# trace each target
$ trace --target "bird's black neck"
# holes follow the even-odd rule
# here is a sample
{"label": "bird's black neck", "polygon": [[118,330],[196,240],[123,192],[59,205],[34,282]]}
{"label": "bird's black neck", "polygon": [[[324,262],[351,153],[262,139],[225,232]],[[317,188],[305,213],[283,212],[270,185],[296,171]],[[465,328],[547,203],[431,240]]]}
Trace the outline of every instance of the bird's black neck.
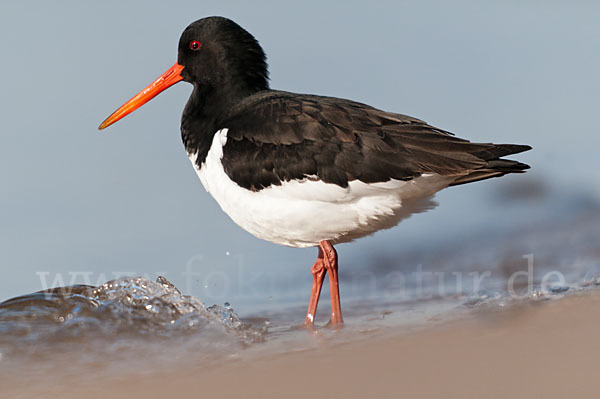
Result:
{"label": "bird's black neck", "polygon": [[197,162],[199,166],[204,162],[209,151],[215,133],[223,128],[227,128],[226,123],[231,113],[242,100],[260,91],[269,90],[268,85],[251,87],[244,85],[224,85],[218,88],[212,86],[196,84],[183,112],[181,124],[181,131],[183,143],[188,154],[197,154]]}
{"label": "bird's black neck", "polygon": [[188,154],[197,154],[198,164],[202,163],[206,157],[210,148],[214,134],[219,130],[226,127],[223,124],[226,119],[228,114],[238,101],[242,100],[246,96],[240,92],[234,95],[223,93],[223,90],[217,90],[213,87],[195,85],[194,89],[186,105],[182,116],[181,127],[182,139],[186,150]]}
{"label": "bird's black neck", "polygon": [[195,86],[182,114],[181,129],[182,139],[186,150],[188,154],[198,153],[202,157],[201,162],[206,157],[212,140],[212,135],[216,132],[219,119],[218,113],[221,107],[214,107],[214,103],[211,99],[215,96],[202,88]]}

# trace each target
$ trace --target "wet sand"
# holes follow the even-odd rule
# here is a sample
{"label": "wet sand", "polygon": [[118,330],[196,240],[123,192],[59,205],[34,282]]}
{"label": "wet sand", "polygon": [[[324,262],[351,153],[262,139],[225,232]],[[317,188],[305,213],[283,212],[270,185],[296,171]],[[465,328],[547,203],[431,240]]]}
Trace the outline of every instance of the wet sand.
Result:
{"label": "wet sand", "polygon": [[361,398],[476,398],[523,398],[598,397],[600,389],[597,378],[600,371],[597,355],[600,345],[600,292],[587,292],[560,299],[529,303],[506,309],[481,308],[466,318],[410,332],[381,331],[361,334],[343,342],[327,339],[315,348],[298,352],[273,354],[251,350],[218,365],[205,365],[190,359],[190,363],[178,370],[172,367],[142,374],[127,373],[110,378],[93,378],[86,369],[86,378],[60,378],[49,374],[36,381],[13,379],[2,388],[2,398],[30,397],[93,398],[117,397],[194,397]]}

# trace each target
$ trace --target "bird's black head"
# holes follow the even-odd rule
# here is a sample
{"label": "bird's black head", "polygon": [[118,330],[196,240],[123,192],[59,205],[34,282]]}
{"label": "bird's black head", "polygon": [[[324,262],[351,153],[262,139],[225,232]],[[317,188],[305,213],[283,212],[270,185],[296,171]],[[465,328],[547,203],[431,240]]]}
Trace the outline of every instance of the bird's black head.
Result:
{"label": "bird's black head", "polygon": [[178,53],[178,64],[184,67],[181,75],[185,81],[192,83],[200,88],[216,88],[229,94],[234,94],[248,95],[268,88],[268,71],[264,52],[254,37],[236,23],[226,18],[220,17],[207,17],[199,20],[189,25],[182,34],[179,42]]}
{"label": "bird's black head", "polygon": [[110,115],[98,128],[103,129],[132,112],[170,86],[182,80],[195,84],[195,88],[191,104],[224,108],[241,99],[256,92],[268,89],[268,71],[264,52],[254,37],[233,21],[222,17],[209,17],[198,20],[187,27],[180,38],[178,50],[178,62],[151,84]]}

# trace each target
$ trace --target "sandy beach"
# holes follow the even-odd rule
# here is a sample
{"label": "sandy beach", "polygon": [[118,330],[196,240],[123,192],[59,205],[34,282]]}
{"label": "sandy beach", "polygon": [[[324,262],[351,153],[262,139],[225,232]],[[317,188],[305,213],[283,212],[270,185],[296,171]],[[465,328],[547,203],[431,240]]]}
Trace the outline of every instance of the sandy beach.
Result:
{"label": "sandy beach", "polygon": [[189,366],[182,369],[166,368],[142,374],[125,373],[111,379],[77,378],[61,379],[51,373],[35,382],[16,379],[3,382],[2,397],[80,398],[129,397],[135,392],[135,397],[252,397],[303,398],[315,396],[326,398],[439,398],[508,398],[528,398],[598,397],[597,375],[600,370],[596,356],[600,331],[600,293],[592,291],[573,295],[557,300],[530,302],[505,309],[479,309],[467,317],[416,331],[399,333],[389,330],[361,334],[343,342],[328,340],[314,349],[297,352],[270,354],[246,352],[221,364],[208,367],[189,358]]}

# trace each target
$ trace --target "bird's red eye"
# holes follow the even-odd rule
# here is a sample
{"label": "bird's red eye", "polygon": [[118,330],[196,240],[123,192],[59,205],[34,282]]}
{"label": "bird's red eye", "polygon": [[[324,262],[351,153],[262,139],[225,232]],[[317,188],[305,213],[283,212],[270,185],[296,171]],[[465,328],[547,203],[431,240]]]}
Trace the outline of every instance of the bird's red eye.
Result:
{"label": "bird's red eye", "polygon": [[189,46],[191,50],[195,50],[193,51],[199,50],[202,44],[200,41],[194,40],[195,41],[191,41]]}

